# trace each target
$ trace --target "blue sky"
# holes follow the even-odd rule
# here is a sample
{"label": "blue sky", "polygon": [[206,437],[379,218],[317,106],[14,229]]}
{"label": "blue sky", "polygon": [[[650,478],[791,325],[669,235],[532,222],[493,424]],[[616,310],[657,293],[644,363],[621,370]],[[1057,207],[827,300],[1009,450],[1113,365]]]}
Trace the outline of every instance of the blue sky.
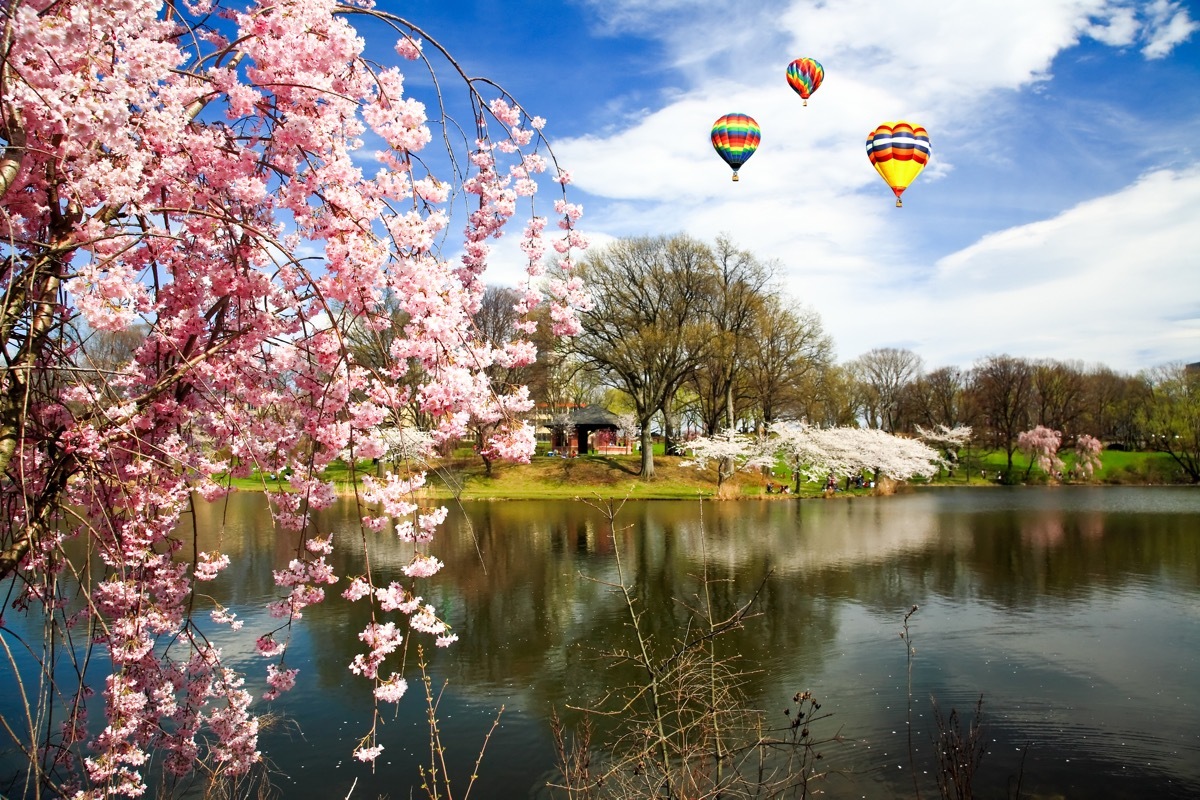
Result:
{"label": "blue sky", "polygon": [[[469,73],[491,77],[542,117],[560,162],[576,176],[571,198],[586,209],[581,227],[597,245],[619,236],[686,233],[711,241],[719,232],[777,266],[782,291],[818,312],[843,362],[875,347],[910,347],[928,366],[970,366],[977,358],[996,353],[1099,363],[1130,373],[1172,361],[1200,361],[1200,145],[1200,7],[1180,0],[914,0],[898,5],[869,0],[746,0],[736,4],[670,0],[410,0],[378,4],[413,21],[453,52]],[[930,164],[906,192],[901,210],[866,158],[864,138],[879,123],[900,118],[927,127],[934,151]],[[707,139],[712,121],[733,110],[754,116],[763,130],[762,144],[735,184]],[[824,83],[805,108],[783,79],[786,65],[800,55],[818,59],[827,70]],[[515,284],[520,271],[514,241],[500,247],[489,279]]]}

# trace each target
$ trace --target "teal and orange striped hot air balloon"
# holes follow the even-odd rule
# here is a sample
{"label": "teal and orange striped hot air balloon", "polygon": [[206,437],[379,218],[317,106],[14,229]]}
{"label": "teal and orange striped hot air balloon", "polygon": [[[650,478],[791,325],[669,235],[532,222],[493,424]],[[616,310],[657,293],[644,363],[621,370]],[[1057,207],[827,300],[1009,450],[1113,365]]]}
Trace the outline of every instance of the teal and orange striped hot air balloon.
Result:
{"label": "teal and orange striped hot air balloon", "polygon": [[745,114],[731,113],[721,117],[713,124],[710,136],[712,144],[717,153],[733,170],[732,181],[739,181],[738,170],[755,152],[761,140],[761,130],[753,118]]}
{"label": "teal and orange striped hot air balloon", "polygon": [[820,87],[824,76],[824,70],[821,64],[814,59],[805,57],[796,59],[789,64],[786,72],[787,82],[791,87],[803,100],[806,107],[809,96]]}

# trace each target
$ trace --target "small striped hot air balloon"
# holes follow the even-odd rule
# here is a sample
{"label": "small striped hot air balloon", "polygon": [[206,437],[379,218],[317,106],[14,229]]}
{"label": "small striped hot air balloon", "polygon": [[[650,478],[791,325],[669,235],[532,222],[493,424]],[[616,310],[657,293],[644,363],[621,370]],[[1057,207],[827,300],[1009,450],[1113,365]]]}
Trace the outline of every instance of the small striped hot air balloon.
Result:
{"label": "small striped hot air balloon", "polygon": [[755,120],[746,114],[731,113],[721,117],[713,124],[710,136],[713,147],[720,156],[733,170],[732,181],[739,181],[738,170],[755,152],[761,139],[761,131]]}
{"label": "small striped hot air balloon", "polygon": [[821,85],[824,75],[824,70],[821,64],[814,59],[805,57],[794,60],[788,67],[786,72],[787,82],[791,87],[803,100],[806,107],[808,99]]}
{"label": "small striped hot air balloon", "polygon": [[930,139],[925,128],[902,121],[881,124],[867,136],[866,145],[868,157],[880,175],[891,188],[896,197],[896,207],[902,207],[901,195],[927,164],[931,154]]}

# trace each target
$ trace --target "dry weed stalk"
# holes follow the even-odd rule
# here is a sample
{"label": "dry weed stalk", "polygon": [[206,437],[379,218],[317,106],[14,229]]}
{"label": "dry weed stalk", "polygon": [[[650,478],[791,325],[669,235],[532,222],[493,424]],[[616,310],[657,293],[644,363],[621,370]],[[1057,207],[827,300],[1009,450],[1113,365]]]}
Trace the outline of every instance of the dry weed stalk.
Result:
{"label": "dry weed stalk", "polygon": [[[934,696],[930,698],[936,730],[933,742],[937,763],[934,771],[940,796],[944,800],[973,800],[975,776],[986,750],[982,724],[982,711],[983,697],[981,693],[976,703],[973,717],[964,733],[958,711],[952,708],[948,717],[942,713]],[[921,794],[915,760],[912,711],[913,703],[912,678],[913,663],[916,652],[908,621],[920,609],[915,603],[904,616],[900,636],[906,647],[907,675],[907,728],[910,771],[913,780],[914,798],[920,800]],[[1020,783],[1015,797],[1020,798]]]}
{"label": "dry weed stalk", "polygon": [[[421,787],[430,800],[454,800],[455,796],[452,790],[450,772],[446,758],[446,748],[441,737],[438,713],[442,692],[434,692],[423,647],[418,645],[418,663],[425,695],[429,733],[429,765],[420,767]],[[468,800],[479,776],[481,763],[487,747],[498,726],[505,707],[501,706],[482,742],[461,800]]]}
{"label": "dry weed stalk", "polygon": [[[571,800],[654,798],[759,798],[808,797],[811,782],[822,777],[820,746],[840,738],[815,739],[810,725],[829,717],[809,692],[796,693],[781,725],[769,722],[765,711],[749,706],[746,683],[753,672],[745,668],[737,655],[720,653],[721,636],[742,627],[766,581],[751,598],[724,618],[717,618],[712,591],[718,580],[709,574],[706,557],[697,592],[691,603],[682,603],[690,621],[669,645],[650,633],[643,621],[644,611],[628,583],[616,535],[615,519],[623,503],[592,504],[605,515],[613,539],[618,582],[602,582],[620,596],[628,613],[631,646],[605,654],[611,665],[633,666],[640,678],[629,685],[610,691],[592,706],[572,709],[584,713],[584,719],[571,738],[556,714],[553,725],[559,760],[559,780],[549,786]],[[594,718],[609,724],[611,733],[597,742]]]}

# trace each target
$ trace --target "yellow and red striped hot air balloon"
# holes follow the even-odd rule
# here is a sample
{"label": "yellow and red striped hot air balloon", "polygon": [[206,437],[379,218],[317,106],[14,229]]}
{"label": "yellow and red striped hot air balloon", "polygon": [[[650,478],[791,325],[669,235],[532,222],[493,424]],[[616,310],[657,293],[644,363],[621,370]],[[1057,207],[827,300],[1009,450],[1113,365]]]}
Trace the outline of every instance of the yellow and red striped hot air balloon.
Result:
{"label": "yellow and red striped hot air balloon", "polygon": [[931,154],[931,146],[927,131],[922,127],[902,121],[881,124],[867,136],[866,147],[869,159],[879,174],[891,188],[896,197],[896,207],[902,207],[901,195],[927,164]]}
{"label": "yellow and red striped hot air balloon", "polygon": [[710,136],[713,147],[720,156],[733,170],[732,181],[739,181],[738,170],[753,154],[759,145],[761,138],[760,128],[753,118],[745,114],[734,113],[723,116],[716,120],[711,129]]}

